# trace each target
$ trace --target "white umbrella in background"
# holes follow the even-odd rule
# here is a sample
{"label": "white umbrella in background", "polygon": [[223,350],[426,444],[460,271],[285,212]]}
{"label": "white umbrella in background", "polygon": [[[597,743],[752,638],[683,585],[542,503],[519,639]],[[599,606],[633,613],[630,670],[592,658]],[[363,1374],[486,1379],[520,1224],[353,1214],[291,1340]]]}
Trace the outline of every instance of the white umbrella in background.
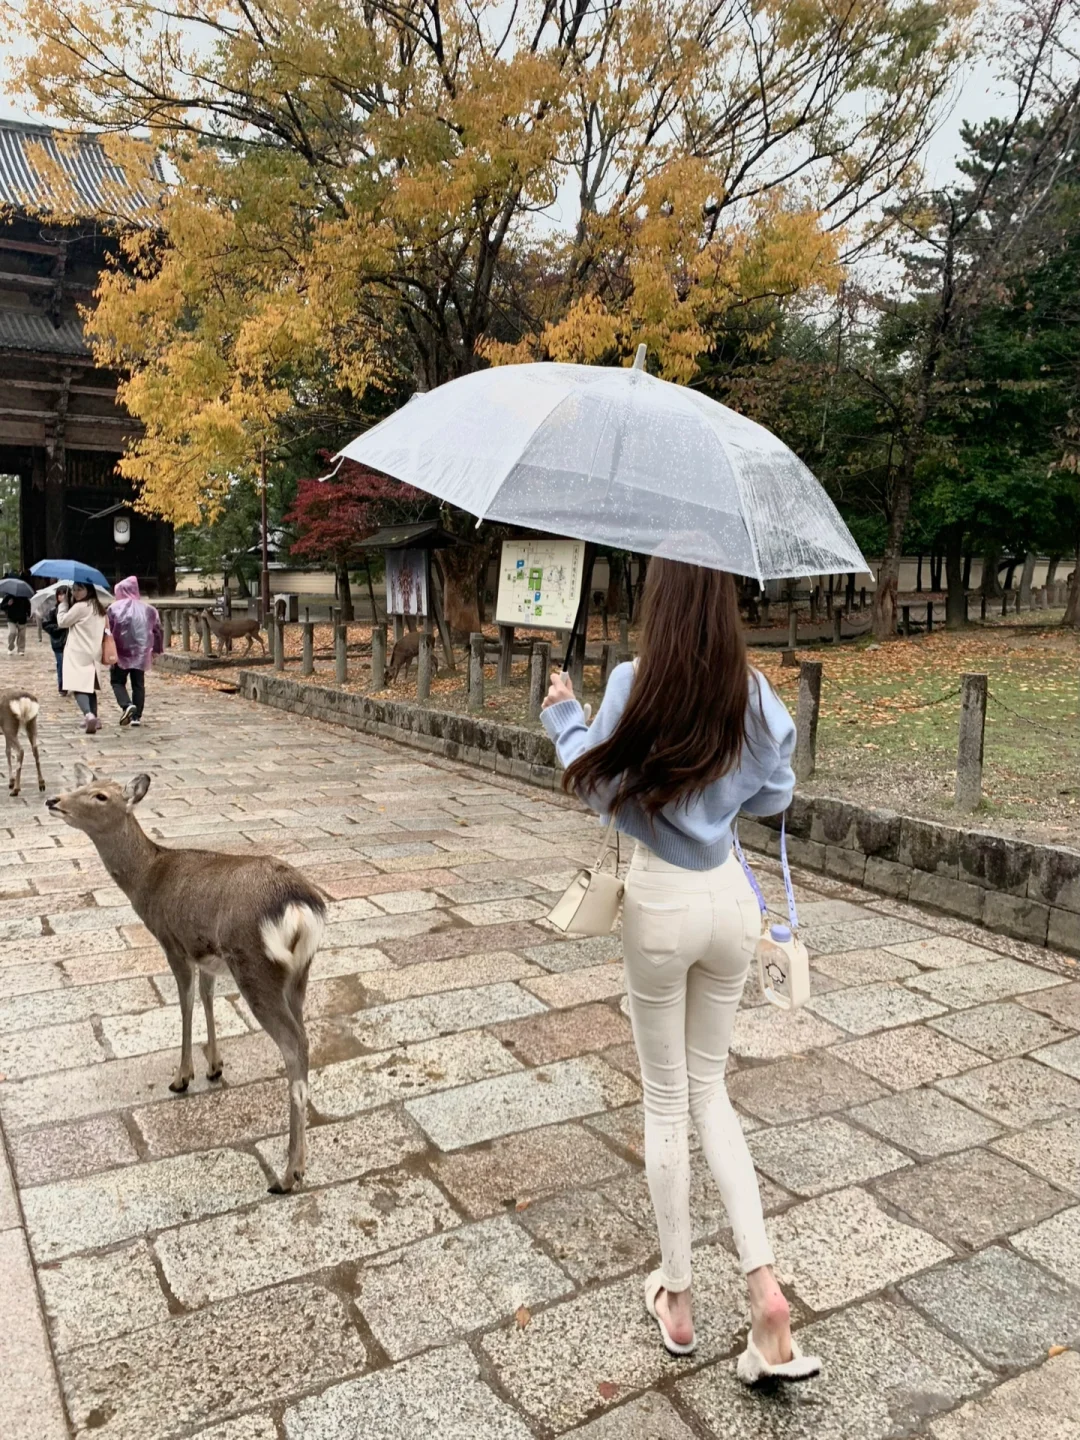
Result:
{"label": "white umbrella in background", "polygon": [[[70,589],[73,582],[65,580],[60,580],[35,592],[31,601],[31,614],[35,620],[42,617],[56,602],[56,593],[58,589],[65,586]],[[101,604],[106,607],[112,603],[114,596],[107,588],[95,585],[95,590]]]}
{"label": "white umbrella in background", "polygon": [[341,455],[396,478],[479,517],[627,550],[699,564],[765,580],[865,570],[868,566],[831,500],[803,462],[767,429],[691,389],[652,377],[644,371],[645,346],[641,346],[633,369],[547,363],[500,367],[472,373],[421,395],[347,445]]}

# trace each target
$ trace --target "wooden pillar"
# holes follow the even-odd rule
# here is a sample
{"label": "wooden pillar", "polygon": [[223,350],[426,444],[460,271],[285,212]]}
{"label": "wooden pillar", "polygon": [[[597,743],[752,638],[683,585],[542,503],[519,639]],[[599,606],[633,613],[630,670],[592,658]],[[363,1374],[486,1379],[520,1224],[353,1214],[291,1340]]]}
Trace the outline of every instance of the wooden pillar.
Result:
{"label": "wooden pillar", "polygon": [[386,680],[386,666],[387,628],[385,624],[375,624],[372,629],[372,653],[371,672],[369,688],[372,693],[379,692],[385,688]]}
{"label": "wooden pillar", "polygon": [[275,634],[274,647],[274,669],[280,671],[284,670],[285,660],[285,624],[280,618],[275,618],[274,625]]}
{"label": "wooden pillar", "polygon": [[190,611],[185,607],[181,612],[181,646],[184,652],[190,651]]}
{"label": "wooden pillar", "polygon": [[984,592],[980,597],[980,620],[985,622],[987,615],[987,597]]}
{"label": "wooden pillar", "polygon": [[911,633],[911,624],[910,605],[906,604],[902,606],[902,626],[904,637],[910,637]]}
{"label": "wooden pillar", "polygon": [[306,676],[312,674],[314,669],[314,623],[306,619],[303,623],[302,636],[302,647],[301,674]]}
{"label": "wooden pillar", "polygon": [[162,635],[163,650],[167,651],[170,649],[172,638],[172,611],[167,608],[161,611]]}
{"label": "wooden pillar", "polygon": [[468,710],[473,713],[482,712],[484,707],[484,655],[485,639],[482,633],[475,632],[470,635],[470,652],[468,702]]}
{"label": "wooden pillar", "polygon": [[399,615],[392,616],[393,638],[395,643],[403,638],[405,629],[403,616]]}
{"label": "wooden pillar", "polygon": [[789,613],[788,636],[788,648],[793,650],[797,647],[798,641],[798,618],[796,608],[792,606]]}
{"label": "wooden pillar", "polygon": [[810,779],[814,774],[816,759],[816,742],[820,705],[820,697],[822,678],[822,662],[805,661],[800,664],[800,671],[796,723],[796,744],[794,760],[794,768],[797,780],[802,781]]}
{"label": "wooden pillar", "polygon": [[420,634],[417,664],[417,701],[427,701],[430,697],[432,674],[434,667],[434,641],[432,633],[426,629]]}
{"label": "wooden pillar", "polygon": [[346,683],[347,677],[347,626],[342,621],[335,625],[334,635],[335,639],[335,679],[338,684]]}
{"label": "wooden pillar", "polygon": [[839,644],[842,638],[842,612],[839,608],[832,611],[832,638],[834,643]]}
{"label": "wooden pillar", "polygon": [[499,655],[497,677],[497,683],[500,688],[510,685],[512,676],[514,633],[514,626],[499,625]]}
{"label": "wooden pillar", "polygon": [[600,677],[601,687],[606,687],[608,679],[615,662],[615,646],[610,643],[605,643],[602,648],[601,657],[601,673]]}
{"label": "wooden pillar", "polygon": [[45,544],[47,558],[64,558],[68,555],[66,517],[66,424],[72,372],[69,366],[62,370],[56,397],[53,414],[46,423],[45,454]]}
{"label": "wooden pillar", "polygon": [[547,692],[551,667],[551,645],[547,642],[538,642],[534,647],[531,659],[530,670],[529,705],[529,718],[535,720],[539,717],[543,701]]}
{"label": "wooden pillar", "polygon": [[964,813],[972,813],[980,804],[984,753],[984,739],[988,678],[986,674],[967,674],[963,676],[957,759],[957,771],[955,796],[957,809]]}
{"label": "wooden pillar", "polygon": [[933,601],[927,601],[926,610],[926,630],[927,634],[932,633],[933,629],[934,609],[934,605]]}

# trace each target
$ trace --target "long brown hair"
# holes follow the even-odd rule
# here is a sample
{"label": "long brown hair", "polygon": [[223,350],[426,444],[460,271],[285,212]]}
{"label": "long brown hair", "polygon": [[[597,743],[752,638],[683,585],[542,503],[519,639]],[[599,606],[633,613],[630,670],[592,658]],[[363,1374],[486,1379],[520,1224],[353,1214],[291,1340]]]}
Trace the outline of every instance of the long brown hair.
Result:
{"label": "long brown hair", "polygon": [[619,783],[614,810],[632,799],[651,817],[671,803],[686,800],[732,769],[739,762],[744,742],[750,686],[749,668],[733,577],[728,573],[653,557],[646,578],[638,665],[626,706],[612,735],[577,759],[566,772],[563,786],[585,796],[602,784]]}

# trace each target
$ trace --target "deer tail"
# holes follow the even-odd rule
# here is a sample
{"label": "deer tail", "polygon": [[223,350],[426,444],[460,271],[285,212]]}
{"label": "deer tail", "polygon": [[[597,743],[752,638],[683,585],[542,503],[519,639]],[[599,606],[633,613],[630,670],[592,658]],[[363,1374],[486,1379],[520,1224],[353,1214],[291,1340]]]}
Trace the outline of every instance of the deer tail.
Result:
{"label": "deer tail", "polygon": [[307,967],[321,942],[325,918],[322,908],[309,903],[289,902],[278,916],[265,918],[260,925],[260,934],[268,957],[298,974]]}
{"label": "deer tail", "polygon": [[13,699],[9,702],[10,710],[21,723],[25,725],[35,720],[39,713],[39,705],[36,699],[30,696],[21,696]]}

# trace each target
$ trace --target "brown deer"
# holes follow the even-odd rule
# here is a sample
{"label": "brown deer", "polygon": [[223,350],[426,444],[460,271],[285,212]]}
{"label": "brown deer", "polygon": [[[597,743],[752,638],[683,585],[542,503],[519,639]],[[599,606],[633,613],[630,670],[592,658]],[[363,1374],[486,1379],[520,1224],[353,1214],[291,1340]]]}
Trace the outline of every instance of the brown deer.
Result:
{"label": "brown deer", "polygon": [[4,736],[9,779],[8,783],[9,793],[12,798],[19,796],[24,755],[24,750],[19,740],[20,728],[24,730],[32,751],[37,774],[39,791],[46,789],[41,769],[38,747],[37,722],[40,707],[36,697],[26,691],[14,689],[0,693],[0,731]]}
{"label": "brown deer", "polygon": [[322,936],[326,910],[323,894],[292,867],[276,858],[161,847],[147,836],[132,812],[149,788],[151,776],[139,773],[124,788],[77,763],[74,771],[78,788],[47,799],[48,810],[90,837],[109,873],[163,949],[179,992],[182,1026],[181,1064],[169,1089],[183,1093],[193,1077],[192,1024],[196,976],[206,1017],[208,1079],[220,1080],[223,1068],[217,1046],[213,1010],[215,976],[230,972],[253,1014],[280,1049],[289,1083],[290,1138],[286,1168],[281,1182],[270,1187],[273,1194],[291,1191],[306,1169],[306,1124],[309,1053],[302,1012],[310,966]]}
{"label": "brown deer", "polygon": [[245,657],[251,653],[253,640],[257,640],[265,656],[266,646],[261,631],[260,622],[253,617],[241,619],[219,620],[208,608],[198,612],[200,618],[205,619],[211,633],[218,641],[217,655],[221,656],[227,650],[231,653],[233,640],[243,638],[247,639],[247,645],[244,653]]}
{"label": "brown deer", "polygon": [[408,679],[409,669],[412,662],[418,659],[421,633],[419,630],[406,631],[402,637],[395,641],[387,673],[387,685],[395,684],[400,671],[404,668],[406,683]]}

